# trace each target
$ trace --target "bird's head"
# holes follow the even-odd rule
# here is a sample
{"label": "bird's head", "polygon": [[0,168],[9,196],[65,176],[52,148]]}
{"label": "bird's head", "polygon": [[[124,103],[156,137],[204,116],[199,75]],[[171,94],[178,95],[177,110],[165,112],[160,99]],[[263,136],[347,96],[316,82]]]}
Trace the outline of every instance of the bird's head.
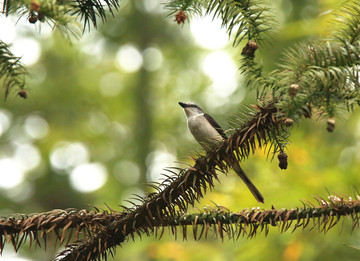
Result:
{"label": "bird's head", "polygon": [[197,105],[194,103],[187,103],[179,102],[179,105],[183,108],[185,113],[188,119],[190,117],[199,115],[204,113],[202,109]]}

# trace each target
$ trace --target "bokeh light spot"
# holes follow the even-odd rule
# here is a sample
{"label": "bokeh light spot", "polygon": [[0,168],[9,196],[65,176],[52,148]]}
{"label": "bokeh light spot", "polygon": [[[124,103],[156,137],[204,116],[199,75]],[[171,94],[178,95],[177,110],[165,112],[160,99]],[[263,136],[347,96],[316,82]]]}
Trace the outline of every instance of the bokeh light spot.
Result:
{"label": "bokeh light spot", "polygon": [[87,192],[91,192],[96,190],[102,187],[105,183],[107,179],[108,174],[106,168],[102,164],[98,163],[90,163],[88,164],[83,164],[76,167],[74,169],[70,174],[70,182],[73,188],[78,191],[86,193]]}
{"label": "bokeh light spot", "polygon": [[198,45],[204,48],[213,50],[222,48],[226,46],[229,42],[227,32],[226,34],[226,29],[222,27],[220,19],[208,15],[191,20],[190,29],[194,38]]}
{"label": "bokeh light spot", "polygon": [[172,154],[168,152],[160,150],[158,150],[149,154],[148,158],[147,159],[148,170],[147,175],[147,180],[150,181],[159,181],[162,175],[160,174],[165,173],[164,169],[167,166],[171,166],[176,159],[176,157]]}
{"label": "bokeh light spot", "polygon": [[35,64],[38,60],[40,56],[41,52],[41,51],[39,43],[35,40],[31,38],[20,38],[15,41],[10,48],[14,55],[18,57],[21,57],[21,62],[28,66]]}
{"label": "bokeh light spot", "polygon": [[147,70],[150,71],[155,71],[161,68],[162,63],[163,61],[163,57],[162,53],[159,49],[152,47],[145,49],[143,53],[144,61],[143,67]]}
{"label": "bokeh light spot", "polygon": [[137,183],[139,181],[140,175],[140,170],[138,166],[139,165],[137,165],[131,161],[121,161],[114,166],[114,172],[115,178],[123,184],[129,185],[133,185]]}
{"label": "bokeh light spot", "polygon": [[137,7],[142,11],[150,13],[164,13],[164,8],[162,7],[163,1],[161,0],[144,0],[142,1],[137,1],[135,2]]}
{"label": "bokeh light spot", "polygon": [[2,253],[1,258],[2,261],[33,261],[34,259],[27,258],[23,257],[21,257],[19,253],[15,253],[8,251],[5,249],[6,250]]}
{"label": "bokeh light spot", "polygon": [[39,165],[41,161],[41,157],[40,152],[38,148],[31,144],[21,144],[16,147],[14,155],[14,159],[16,160],[23,171],[29,171],[35,168]]}
{"label": "bokeh light spot", "polygon": [[122,87],[123,87],[121,83],[122,82],[121,75],[118,73],[108,73],[101,77],[99,86],[101,93],[105,96],[114,96],[118,95],[122,91]]}
{"label": "bokeh light spot", "polygon": [[88,129],[93,133],[98,135],[103,133],[108,130],[110,123],[109,119],[106,114],[105,114],[101,112],[93,112],[89,114]]}
{"label": "bokeh light spot", "polygon": [[143,63],[143,58],[140,52],[135,46],[128,44],[120,47],[116,55],[116,65],[118,65],[120,70],[124,70],[126,72],[131,73],[135,72],[139,70]]}
{"label": "bokeh light spot", "polygon": [[0,188],[9,189],[10,189],[18,185],[23,181],[24,175],[24,174],[20,169],[16,161],[10,158],[2,158],[4,159],[0,159],[0,171],[1,175],[0,184]]}
{"label": "bokeh light spot", "polygon": [[0,110],[0,136],[8,130],[10,126],[11,122],[11,115],[8,111],[4,110]]}
{"label": "bokeh light spot", "polygon": [[11,189],[6,191],[6,197],[10,199],[11,199],[11,201],[19,203],[22,203],[28,200],[32,200],[30,198],[32,197],[35,191],[34,184],[25,180],[15,187]]}
{"label": "bokeh light spot", "polygon": [[48,133],[49,129],[49,126],[45,119],[37,115],[31,115],[30,117],[29,115],[25,121],[25,125],[24,126],[25,130],[29,137],[33,138],[34,139],[41,139],[45,137]]}
{"label": "bokeh light spot", "polygon": [[60,142],[55,145],[55,148],[51,151],[50,156],[50,162],[52,166],[56,169],[63,170],[69,170],[81,164],[87,163],[89,159],[89,152],[86,146],[79,142],[70,143],[68,142]]}
{"label": "bokeh light spot", "polygon": [[8,43],[12,43],[14,40],[16,36],[15,24],[9,18],[4,16],[0,16],[0,24],[1,22],[0,31],[0,38],[3,42]]}
{"label": "bokeh light spot", "polygon": [[214,51],[205,57],[203,61],[202,67],[205,74],[209,76],[212,79],[213,83],[211,86],[216,95],[223,97],[228,97],[236,90],[238,79],[238,74],[237,67],[235,63],[230,56],[226,52],[222,51]]}

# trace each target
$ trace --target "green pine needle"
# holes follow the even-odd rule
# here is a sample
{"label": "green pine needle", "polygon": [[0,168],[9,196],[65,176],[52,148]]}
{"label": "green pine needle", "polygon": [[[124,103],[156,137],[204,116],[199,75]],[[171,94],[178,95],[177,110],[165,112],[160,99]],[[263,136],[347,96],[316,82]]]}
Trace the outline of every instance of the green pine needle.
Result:
{"label": "green pine needle", "polygon": [[27,71],[23,64],[20,62],[20,58],[14,56],[10,50],[8,45],[0,40],[0,81],[1,85],[5,90],[5,100],[12,89],[15,88],[19,90],[23,89],[25,84],[25,78]]}

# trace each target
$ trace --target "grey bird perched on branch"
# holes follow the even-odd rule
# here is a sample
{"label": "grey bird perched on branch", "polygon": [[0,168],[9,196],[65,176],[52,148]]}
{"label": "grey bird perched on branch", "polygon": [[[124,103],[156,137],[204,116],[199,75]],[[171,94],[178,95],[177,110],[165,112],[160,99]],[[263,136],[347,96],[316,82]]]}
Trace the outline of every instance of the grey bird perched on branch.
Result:
{"label": "grey bird perched on branch", "polygon": [[[187,124],[190,131],[193,136],[202,147],[208,152],[213,150],[220,146],[224,139],[227,139],[227,137],[223,130],[217,122],[210,115],[205,113],[200,107],[193,103],[187,103],[179,102],[179,104],[184,110],[187,120]],[[247,176],[240,166],[238,161],[234,160],[235,161],[227,162],[231,167],[243,181],[251,192],[255,198],[259,202],[264,203],[264,199],[259,191]]]}

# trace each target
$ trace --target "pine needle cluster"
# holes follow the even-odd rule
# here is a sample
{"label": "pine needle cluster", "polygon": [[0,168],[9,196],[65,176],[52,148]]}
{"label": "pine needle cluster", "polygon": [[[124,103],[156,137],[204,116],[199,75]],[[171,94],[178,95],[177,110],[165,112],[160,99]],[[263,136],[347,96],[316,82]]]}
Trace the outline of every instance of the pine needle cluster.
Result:
{"label": "pine needle cluster", "polygon": [[[46,23],[54,29],[58,31],[70,40],[72,37],[79,38],[81,35],[81,23],[83,27],[82,33],[88,28],[90,30],[92,25],[95,28],[97,28],[99,20],[104,23],[109,15],[113,16],[115,11],[120,7],[120,0],[107,0],[103,1],[97,0],[91,0],[85,1],[81,0],[71,1],[67,0],[63,1],[51,0],[17,0],[19,1],[4,0],[1,13],[7,16],[12,15],[21,18],[26,18],[29,23],[34,24],[39,24]],[[25,87],[25,80],[27,75],[27,71],[19,61],[22,57],[16,57],[9,51],[9,45],[0,40],[1,45],[0,56],[1,63],[0,66],[0,80],[4,78],[2,87],[5,89],[5,100],[11,89],[16,90],[23,97],[22,91]],[[19,77],[23,78],[19,82]]]}
{"label": "pine needle cluster", "polygon": [[172,15],[180,10],[192,15],[211,15],[215,18],[219,18],[222,22],[222,26],[226,28],[229,35],[234,37],[233,45],[235,46],[239,45],[244,39],[252,40],[258,43],[262,43],[268,38],[266,38],[276,26],[275,20],[267,2],[263,0],[217,0],[207,1],[199,0],[201,1],[187,0],[171,0],[164,6],[170,10]]}
{"label": "pine needle cluster", "polygon": [[253,57],[245,56],[242,61],[241,70],[246,75],[247,85],[258,89],[258,99],[264,99],[270,95],[278,108],[294,121],[298,121],[303,117],[308,117],[312,109],[319,115],[331,119],[335,117],[341,117],[345,108],[351,111],[359,102],[359,62],[360,9],[358,1],[352,1],[335,14],[336,19],[332,20],[331,27],[326,38],[300,43],[286,50],[283,55],[278,69],[265,76],[262,72],[262,68],[254,61]]}
{"label": "pine needle cluster", "polygon": [[23,64],[21,63],[20,58],[14,56],[9,49],[9,47],[5,42],[0,41],[0,65],[1,63],[0,72],[0,82],[5,90],[5,97],[7,96],[12,88],[15,87],[19,88],[19,91],[23,90],[25,86],[25,75],[27,71]]}

